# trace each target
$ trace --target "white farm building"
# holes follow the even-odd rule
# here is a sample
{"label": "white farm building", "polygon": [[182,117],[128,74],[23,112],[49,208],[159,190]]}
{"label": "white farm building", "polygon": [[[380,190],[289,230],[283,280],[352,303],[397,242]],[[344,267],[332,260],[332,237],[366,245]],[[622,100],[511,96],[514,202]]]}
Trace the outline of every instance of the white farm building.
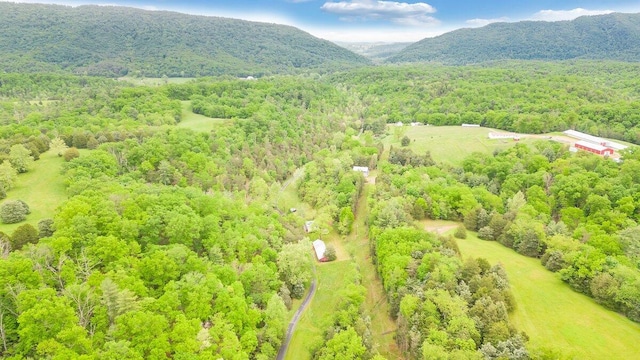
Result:
{"label": "white farm building", "polygon": [[518,140],[520,139],[520,135],[513,133],[504,133],[490,132],[488,135],[489,139],[511,139]]}
{"label": "white farm building", "polygon": [[365,177],[369,176],[369,169],[368,167],[360,166],[353,166],[352,170],[362,172]]}
{"label": "white farm building", "polygon": [[312,243],[317,259],[322,262],[327,261],[327,259],[325,255],[326,250],[326,246],[325,244],[322,240],[318,239],[312,242]]}

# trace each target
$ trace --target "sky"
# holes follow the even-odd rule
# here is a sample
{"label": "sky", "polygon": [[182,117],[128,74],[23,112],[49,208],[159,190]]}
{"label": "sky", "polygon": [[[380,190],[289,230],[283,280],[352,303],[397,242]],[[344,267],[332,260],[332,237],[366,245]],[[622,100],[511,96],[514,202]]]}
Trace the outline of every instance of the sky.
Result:
{"label": "sky", "polygon": [[579,16],[605,14],[613,12],[640,13],[640,0],[483,0],[382,1],[378,0],[206,0],[58,0],[0,0],[15,2],[52,3],[75,6],[85,4],[112,5],[128,6],[151,10],[166,10],[201,15],[226,17],[294,26],[320,38],[338,42],[413,42],[428,37],[436,36],[456,29],[483,26],[493,22],[512,22],[526,20],[553,21],[571,20]]}

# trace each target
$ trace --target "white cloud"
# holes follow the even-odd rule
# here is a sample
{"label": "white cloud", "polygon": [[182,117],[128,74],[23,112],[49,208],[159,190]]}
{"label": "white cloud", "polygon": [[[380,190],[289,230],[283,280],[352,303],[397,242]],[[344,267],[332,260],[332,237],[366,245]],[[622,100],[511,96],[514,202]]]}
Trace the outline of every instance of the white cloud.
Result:
{"label": "white cloud", "polygon": [[479,18],[467,20],[465,23],[470,26],[473,27],[481,27],[492,23],[501,22],[507,22],[511,21],[510,18],[506,17],[499,17],[501,18],[487,19],[483,19]]}
{"label": "white cloud", "polygon": [[428,37],[434,37],[454,29],[450,28],[437,28],[433,29],[401,27],[402,28],[382,28],[378,27],[364,28],[312,28],[308,27],[303,29],[316,37],[335,42],[384,42],[388,43],[403,42],[413,42],[421,40]]}
{"label": "white cloud", "polygon": [[353,1],[327,2],[321,6],[321,10],[330,13],[340,15],[342,20],[350,21],[357,20],[386,20],[397,24],[413,26],[422,25],[430,25],[439,24],[438,20],[428,14],[436,13],[436,9],[432,6],[426,3],[422,2],[410,4],[405,2],[366,0],[351,0]]}
{"label": "white cloud", "polygon": [[534,14],[531,18],[531,20],[551,21],[555,21],[572,20],[576,18],[581,16],[592,15],[598,15],[609,14],[615,12],[612,10],[589,10],[581,8],[576,8],[571,10],[542,10]]}

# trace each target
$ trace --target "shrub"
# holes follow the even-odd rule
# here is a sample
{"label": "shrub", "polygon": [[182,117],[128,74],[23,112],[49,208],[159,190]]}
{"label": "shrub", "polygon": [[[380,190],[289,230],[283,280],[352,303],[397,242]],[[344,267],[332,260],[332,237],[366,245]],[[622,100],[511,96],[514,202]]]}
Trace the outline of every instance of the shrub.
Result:
{"label": "shrub", "polygon": [[38,229],[39,233],[38,234],[39,238],[49,237],[53,235],[54,231],[54,223],[53,219],[49,218],[45,219],[43,219],[38,222]]}
{"label": "shrub", "polygon": [[328,245],[327,244],[326,249],[324,254],[328,261],[332,261],[336,260],[337,256],[336,255],[336,251],[333,245]]}
{"label": "shrub", "polygon": [[7,224],[11,224],[20,222],[26,219],[26,215],[30,213],[29,208],[23,201],[19,200],[10,200],[3,203],[0,207],[0,219],[3,223]]}
{"label": "shrub", "polygon": [[23,224],[14,231],[11,236],[12,248],[15,250],[19,250],[25,245],[29,243],[37,243],[38,239],[38,232],[32,225],[28,224]]}
{"label": "shrub", "polygon": [[478,231],[478,236],[480,239],[489,240],[494,240],[495,238],[494,239],[493,229],[489,226],[485,226]]}
{"label": "shrub", "polygon": [[14,200],[16,201],[22,205],[25,210],[27,215],[32,213],[31,212],[30,209],[27,203],[19,199],[18,200]]}
{"label": "shrub", "polygon": [[404,146],[408,146],[410,143],[410,139],[409,137],[405,135],[401,140],[401,144],[404,148]]}
{"label": "shrub", "polygon": [[549,251],[544,254],[541,258],[541,262],[544,267],[553,272],[557,272],[565,267],[565,263],[563,257],[563,253],[558,250],[552,250],[554,251]]}
{"label": "shrub", "polygon": [[80,155],[78,149],[74,147],[71,147],[64,152],[63,156],[66,162],[70,161],[75,158],[78,158]]}
{"label": "shrub", "polygon": [[459,225],[455,231],[454,236],[459,239],[466,239],[467,235],[466,229],[464,225],[461,225],[460,227]]}

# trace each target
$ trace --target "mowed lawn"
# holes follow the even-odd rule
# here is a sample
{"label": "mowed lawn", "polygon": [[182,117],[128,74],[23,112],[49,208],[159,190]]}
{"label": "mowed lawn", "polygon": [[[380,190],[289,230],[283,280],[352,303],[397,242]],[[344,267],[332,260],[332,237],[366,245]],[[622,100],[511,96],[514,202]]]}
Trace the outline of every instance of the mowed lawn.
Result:
{"label": "mowed lawn", "polygon": [[588,297],[574,291],[555,274],[545,269],[537,259],[526,257],[496,242],[479,240],[473,233],[469,232],[467,239],[457,241],[464,258],[471,256],[484,258],[493,264],[499,262],[503,264],[508,275],[518,307],[510,317],[517,329],[526,332],[533,348],[545,348],[560,351],[573,359],[640,359],[640,325],[629,320],[620,314],[607,310]]}
{"label": "mowed lawn", "polygon": [[[387,136],[384,141],[387,146],[401,147],[400,139],[406,135],[411,141],[409,147],[418,154],[423,154],[428,150],[431,154],[433,160],[439,163],[447,163],[455,165],[459,164],[467,157],[474,152],[491,153],[496,149],[502,149],[514,146],[517,142],[511,139],[495,140],[490,140],[487,135],[491,132],[505,132],[489,128],[477,127],[445,126],[403,126],[401,130],[397,129],[394,124],[388,127],[388,131],[391,135]],[[524,142],[530,142],[534,140],[524,138],[519,141]],[[394,135],[398,131],[403,134],[399,136]]]}
{"label": "mowed lawn", "polygon": [[34,162],[34,166],[26,173],[18,175],[18,179],[15,186],[7,194],[7,198],[2,201],[19,199],[25,201],[30,206],[31,214],[27,215],[27,220],[16,224],[0,224],[0,231],[10,235],[17,227],[23,224],[28,223],[36,227],[39,220],[46,218],[52,218],[55,210],[61,203],[67,199],[67,196],[61,172],[61,168],[64,160],[51,152],[49,151],[40,155],[40,159]]}
{"label": "mowed lawn", "polygon": [[182,118],[181,122],[176,125],[179,127],[188,128],[194,131],[199,132],[209,132],[219,125],[231,120],[226,119],[219,119],[207,117],[202,115],[193,113],[190,106],[190,101],[182,101]]}
{"label": "mowed lawn", "polygon": [[[346,261],[338,261],[320,264],[316,264],[317,278],[317,289],[315,295],[302,315],[296,327],[289,346],[285,359],[290,360],[298,360],[311,359],[311,349],[318,347],[324,343],[323,332],[328,329],[332,322],[335,310],[340,302],[340,298],[337,293],[349,284],[354,283],[354,263],[348,260]],[[293,305],[298,306],[299,302]]]}

